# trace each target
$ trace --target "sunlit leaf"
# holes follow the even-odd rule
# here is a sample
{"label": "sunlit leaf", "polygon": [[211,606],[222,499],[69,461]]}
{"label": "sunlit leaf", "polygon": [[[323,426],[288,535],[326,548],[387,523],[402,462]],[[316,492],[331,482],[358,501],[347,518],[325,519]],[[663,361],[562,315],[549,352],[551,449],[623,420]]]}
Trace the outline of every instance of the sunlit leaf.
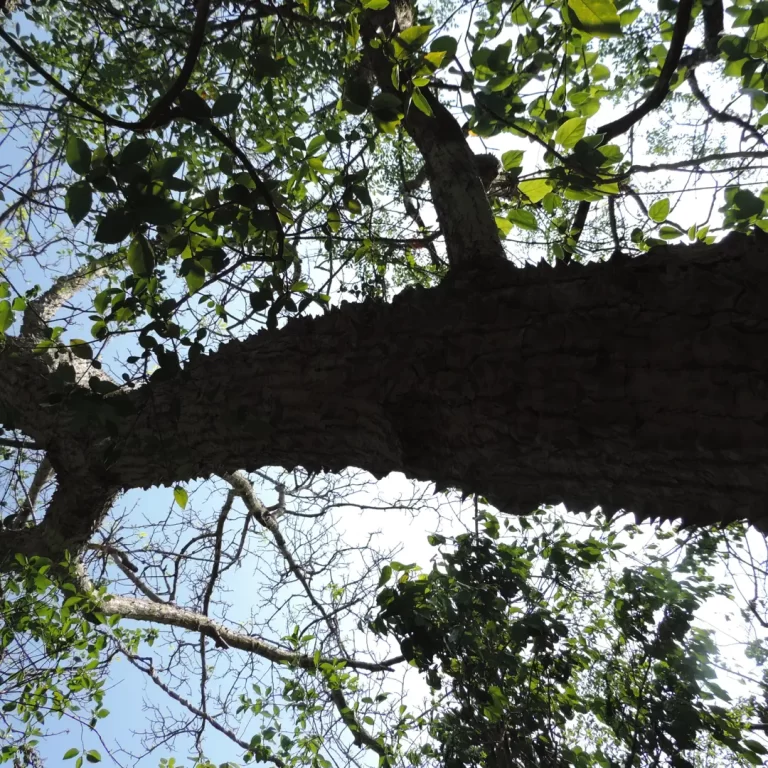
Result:
{"label": "sunlit leaf", "polygon": [[603,38],[621,35],[621,25],[617,10],[612,0],[568,0],[568,6],[572,13],[574,26],[587,32],[592,35]]}
{"label": "sunlit leaf", "polygon": [[431,107],[419,88],[415,88],[412,95],[413,104],[422,112],[431,118],[434,114]]}
{"label": "sunlit leaf", "polygon": [[586,128],[586,119],[582,117],[576,117],[566,120],[558,129],[555,136],[555,141],[567,149],[571,149],[583,138]]}
{"label": "sunlit leaf", "polygon": [[653,203],[650,207],[648,212],[651,219],[656,222],[661,222],[666,219],[670,211],[670,202],[668,198],[663,198]]}
{"label": "sunlit leaf", "polygon": [[518,186],[519,191],[529,199],[533,203],[537,203],[554,188],[553,183],[546,179],[533,179],[520,182]]}
{"label": "sunlit leaf", "polygon": [[188,493],[183,487],[179,486],[175,486],[173,492],[175,503],[183,509],[185,509],[188,501]]}

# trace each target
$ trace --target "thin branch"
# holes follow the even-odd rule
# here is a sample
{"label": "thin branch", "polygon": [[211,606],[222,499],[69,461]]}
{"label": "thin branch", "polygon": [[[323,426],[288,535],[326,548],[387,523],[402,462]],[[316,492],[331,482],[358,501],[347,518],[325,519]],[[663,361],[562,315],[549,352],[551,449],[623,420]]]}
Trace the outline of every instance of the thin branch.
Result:
{"label": "thin branch", "polygon": [[279,551],[291,572],[301,584],[308,599],[322,617],[329,629],[334,635],[343,653],[343,645],[336,622],[327,612],[324,607],[316,598],[302,569],[295,560],[291,552],[275,518],[257,497],[250,482],[241,472],[222,474],[223,479],[227,481],[243,500],[249,512],[256,521],[270,532]]}
{"label": "thin branch", "polygon": [[708,114],[715,120],[721,123],[731,123],[741,128],[744,132],[749,134],[759,142],[768,147],[768,142],[764,136],[753,126],[747,121],[735,115],[715,109],[701,89],[696,78],[694,69],[691,69],[687,76],[688,82],[692,92]]}
{"label": "thin branch", "polygon": [[148,598],[154,602],[162,604],[168,603],[156,593],[136,575],[138,569],[131,561],[127,554],[113,545],[109,544],[89,543],[87,548],[94,551],[104,552],[109,555],[124,574],[134,585],[134,586]]}
{"label": "thin branch", "polygon": [[137,121],[126,121],[110,115],[79,96],[39,64],[34,57],[0,26],[0,38],[25,62],[48,83],[74,103],[106,124],[114,127],[137,131],[147,131],[165,119],[171,105],[186,87],[196,64],[204,39],[206,25],[210,8],[210,0],[197,0],[197,14],[189,46],[181,72],[167,92],[161,97],[144,117]]}
{"label": "thin branch", "polygon": [[635,173],[651,173],[662,170],[681,170],[705,163],[744,158],[757,159],[761,159],[768,158],[768,150],[763,150],[759,151],[739,151],[714,153],[697,158],[670,163],[663,163],[648,165],[632,165],[622,176],[610,180],[619,180],[624,179]]}
{"label": "thin branch", "polygon": [[387,757],[387,751],[358,721],[353,711],[349,706],[341,690],[337,689],[332,689],[329,691],[331,699],[336,707],[342,720],[353,735],[356,746],[364,746],[376,753],[381,757]]}
{"label": "thin branch", "polygon": [[29,490],[25,490],[26,498],[22,504],[14,522],[17,527],[20,527],[30,519],[34,520],[34,511],[41,491],[43,487],[54,474],[53,468],[48,458],[44,457],[38,466],[33,477]]}
{"label": "thin branch", "polygon": [[[242,740],[231,730],[222,725],[214,718],[194,705],[163,682],[154,671],[151,660],[147,660],[133,654],[118,642],[118,647],[127,660],[137,669],[148,676],[154,684],[175,701],[194,715],[199,718],[230,739],[240,747],[250,753],[254,750],[250,744]],[[259,753],[259,760],[271,762],[279,768],[283,768],[285,764],[279,757],[272,755],[266,755]]]}

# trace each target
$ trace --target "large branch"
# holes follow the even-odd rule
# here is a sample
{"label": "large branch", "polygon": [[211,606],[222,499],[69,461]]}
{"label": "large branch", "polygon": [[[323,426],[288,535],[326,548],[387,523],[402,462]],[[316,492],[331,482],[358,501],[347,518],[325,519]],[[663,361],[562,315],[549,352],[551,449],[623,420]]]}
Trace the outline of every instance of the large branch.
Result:
{"label": "large branch", "polygon": [[633,260],[553,269],[546,265],[521,270],[499,260],[498,269],[456,274],[436,289],[404,291],[392,304],[347,305],[321,318],[300,318],[279,331],[263,332],[243,342],[232,342],[193,364],[176,379],[120,396],[135,412],[111,447],[110,481],[124,488],[171,482],[234,468],[254,469],[268,464],[335,469],[356,465],[380,476],[393,471],[482,494],[511,512],[528,512],[545,502],[564,502],[574,510],[597,506],[701,523],[747,518],[764,524],[768,483],[768,395],[764,385],[768,364],[768,276],[765,264],[765,238],[732,237],[717,246],[667,247]]}
{"label": "large branch", "polygon": [[[455,267],[469,260],[502,259],[504,254],[494,217],[471,150],[459,124],[447,108],[426,88],[422,91],[434,115],[428,117],[412,103],[408,104],[403,124],[418,148],[424,160],[436,213],[444,239],[449,263]],[[407,96],[393,88],[391,75],[393,63],[385,53],[387,42],[377,48],[371,46],[380,26],[385,26],[395,34],[410,27],[414,21],[410,0],[392,0],[388,8],[380,12],[367,12],[361,15],[361,32],[366,45],[365,55],[373,70],[381,90],[403,99]],[[387,37],[378,35],[378,43]]]}
{"label": "large branch", "polygon": [[[69,545],[90,534],[103,512],[98,489],[145,487],[267,465],[338,470],[354,465],[381,477],[392,471],[483,495],[508,513],[528,513],[543,503],[563,502],[572,510],[630,510],[642,517],[681,518],[694,525],[746,519],[764,528],[768,525],[768,274],[765,236],[732,236],[718,245],[663,247],[639,258],[598,264],[518,269],[500,259],[495,269],[455,271],[439,288],[406,290],[391,303],[346,304],[322,317],[297,319],[280,329],[229,343],[191,364],[176,378],[90,401],[90,420],[84,423],[71,400],[48,406],[48,455],[60,478],[72,476],[83,503],[74,498],[68,516],[48,514],[40,528],[49,533],[65,526]],[[97,417],[99,409],[122,414],[113,436]],[[0,364],[0,387],[15,365]]]}

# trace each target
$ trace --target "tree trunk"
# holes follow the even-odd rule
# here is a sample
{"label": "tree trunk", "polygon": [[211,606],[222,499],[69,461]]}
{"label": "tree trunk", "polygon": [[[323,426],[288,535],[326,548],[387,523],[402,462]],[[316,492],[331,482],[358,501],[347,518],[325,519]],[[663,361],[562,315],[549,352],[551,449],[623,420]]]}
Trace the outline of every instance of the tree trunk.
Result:
{"label": "tree trunk", "polygon": [[[76,538],[87,535],[103,512],[103,501],[116,490],[172,483],[213,473],[277,465],[336,470],[355,465],[382,477],[391,471],[484,495],[505,512],[528,513],[543,503],[564,502],[569,509],[631,510],[641,517],[682,518],[692,525],[745,519],[765,529],[768,445],[768,264],[765,237],[731,236],[718,245],[662,248],[640,258],[585,266],[516,268],[500,260],[453,272],[438,289],[407,289],[391,303],[346,304],[322,317],[296,319],[280,329],[228,344],[191,364],[174,379],[106,397],[70,397],[54,405],[34,403],[28,430],[22,418],[16,423],[45,448],[61,480],[104,489],[104,499],[80,507]],[[20,381],[8,369],[24,370],[5,355],[0,372],[0,394],[6,402],[14,397],[3,384]]]}

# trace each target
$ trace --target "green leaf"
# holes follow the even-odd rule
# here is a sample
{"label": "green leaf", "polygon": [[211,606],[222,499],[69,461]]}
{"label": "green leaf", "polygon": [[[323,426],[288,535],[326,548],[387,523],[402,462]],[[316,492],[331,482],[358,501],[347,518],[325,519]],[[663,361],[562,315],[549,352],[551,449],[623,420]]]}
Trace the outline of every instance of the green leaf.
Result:
{"label": "green leaf", "polygon": [[79,754],[79,750],[75,748],[71,748],[65,752],[62,759],[67,760],[75,757]]}
{"label": "green leaf", "polygon": [[138,234],[132,241],[127,252],[127,262],[133,273],[138,276],[149,276],[154,270],[155,263],[153,250],[152,246],[144,235]]}
{"label": "green leaf", "polygon": [[678,238],[682,236],[683,232],[673,226],[667,225],[663,225],[659,230],[659,236],[665,240],[669,240]]}
{"label": "green leaf", "polygon": [[343,94],[345,105],[345,109],[352,114],[362,114],[368,107],[371,101],[373,94],[372,85],[364,78],[351,78],[345,85]]}
{"label": "green leaf", "polygon": [[177,221],[184,216],[186,210],[184,206],[176,200],[155,196],[147,195],[140,199],[135,206],[135,214],[141,221],[157,225],[168,225]]}
{"label": "green leaf", "polygon": [[339,209],[334,205],[333,207],[329,209],[327,216],[327,221],[331,232],[335,232],[339,231],[341,224],[340,214]]}
{"label": "green leaf", "polygon": [[70,347],[74,355],[79,358],[89,360],[93,359],[93,351],[90,345],[85,340],[79,339],[72,339],[70,342]]}
{"label": "green leaf", "polygon": [[320,134],[314,137],[313,137],[306,149],[307,155],[311,156],[326,143],[326,135]]}
{"label": "green leaf", "polygon": [[546,179],[534,179],[521,182],[518,186],[519,191],[527,197],[532,203],[536,203],[542,200],[553,188],[553,183]]}
{"label": "green leaf", "polygon": [[583,138],[586,128],[586,118],[580,117],[576,117],[566,120],[558,129],[555,136],[556,142],[567,149],[571,149]]}
{"label": "green leaf", "polygon": [[364,9],[371,10],[382,10],[389,6],[389,0],[363,0],[362,4]]}
{"label": "green leaf", "polygon": [[768,748],[758,741],[753,739],[744,739],[743,744],[758,755],[763,755],[768,754]]}
{"label": "green leaf", "polygon": [[155,163],[150,170],[152,178],[162,179],[172,177],[176,172],[184,164],[184,158],[177,156],[172,156],[162,159]]}
{"label": "green leaf", "polygon": [[727,702],[731,702],[731,696],[718,684],[711,680],[704,680],[703,683],[713,694],[722,700]]}
{"label": "green leaf", "polygon": [[446,58],[455,56],[458,46],[458,42],[455,37],[445,35],[435,38],[430,44],[430,52],[446,52],[447,56]]}
{"label": "green leaf", "polygon": [[761,215],[766,204],[760,198],[750,191],[745,189],[740,189],[733,195],[733,211],[737,218],[742,220]]}
{"label": "green leaf", "polygon": [[202,288],[205,282],[205,271],[200,262],[195,259],[188,259],[183,262],[183,272],[187,286],[190,295],[195,293]]}
{"label": "green leaf", "polygon": [[502,236],[505,237],[511,232],[513,224],[507,219],[499,216],[495,216],[495,221],[498,229]]}
{"label": "green leaf", "polygon": [[412,99],[415,106],[422,112],[429,117],[433,117],[433,112],[431,107],[419,88],[414,88]]}
{"label": "green leaf", "polygon": [[100,753],[96,750],[89,750],[86,754],[86,760],[91,763],[97,763],[101,761],[101,757]]}
{"label": "green leaf", "polygon": [[641,13],[642,9],[638,6],[638,7],[633,8],[623,11],[619,15],[620,22],[622,27],[629,26],[632,22],[636,20]]}
{"label": "green leaf", "polygon": [[508,218],[512,223],[523,229],[533,231],[538,229],[538,224],[535,216],[530,210],[519,208],[521,209],[513,209],[509,211]]}
{"label": "green leaf", "polygon": [[108,210],[98,226],[95,235],[95,241],[106,244],[116,244],[122,242],[132,231],[136,223],[133,215],[124,209],[120,208]]}
{"label": "green leaf", "polygon": [[379,587],[383,586],[390,578],[392,574],[392,569],[390,565],[385,565],[382,569],[380,577],[378,584]]}
{"label": "green leaf", "polygon": [[600,81],[605,80],[610,78],[610,69],[602,63],[598,63],[590,70],[590,74],[593,81]]}
{"label": "green leaf", "polygon": [[154,141],[147,139],[137,139],[130,142],[119,154],[117,160],[120,165],[127,165],[139,163],[145,159],[150,153],[154,146]]}
{"label": "green leaf", "polygon": [[222,117],[235,113],[242,99],[242,94],[234,92],[229,92],[223,94],[218,97],[213,105],[211,112],[212,116],[217,117]]}
{"label": "green leaf", "polygon": [[93,198],[91,186],[86,180],[81,180],[69,187],[65,196],[65,209],[73,225],[77,225],[90,212]]}
{"label": "green leaf", "polygon": [[398,40],[410,47],[415,48],[421,47],[426,41],[433,25],[414,25],[403,30],[398,36]]}
{"label": "green leaf", "polygon": [[670,202],[668,198],[663,198],[653,203],[649,209],[649,215],[652,220],[659,223],[666,219],[670,211]]}
{"label": "green leaf", "polygon": [[211,107],[200,94],[195,91],[187,89],[182,92],[179,97],[179,104],[185,116],[194,119],[205,119],[210,117],[212,113]]}
{"label": "green leaf", "polygon": [[188,501],[188,493],[184,488],[180,486],[175,486],[173,493],[175,502],[183,509],[185,509]]}
{"label": "green leaf", "polygon": [[91,161],[91,148],[81,139],[73,136],[68,139],[65,157],[67,163],[73,171],[79,175],[86,175],[90,169]]}
{"label": "green leaf", "polygon": [[503,170],[508,171],[514,168],[518,168],[522,167],[524,152],[524,150],[511,150],[502,154],[501,158]]}
{"label": "green leaf", "polygon": [[568,0],[568,6],[572,13],[574,26],[592,35],[603,38],[621,35],[621,26],[617,10],[612,0]]}

